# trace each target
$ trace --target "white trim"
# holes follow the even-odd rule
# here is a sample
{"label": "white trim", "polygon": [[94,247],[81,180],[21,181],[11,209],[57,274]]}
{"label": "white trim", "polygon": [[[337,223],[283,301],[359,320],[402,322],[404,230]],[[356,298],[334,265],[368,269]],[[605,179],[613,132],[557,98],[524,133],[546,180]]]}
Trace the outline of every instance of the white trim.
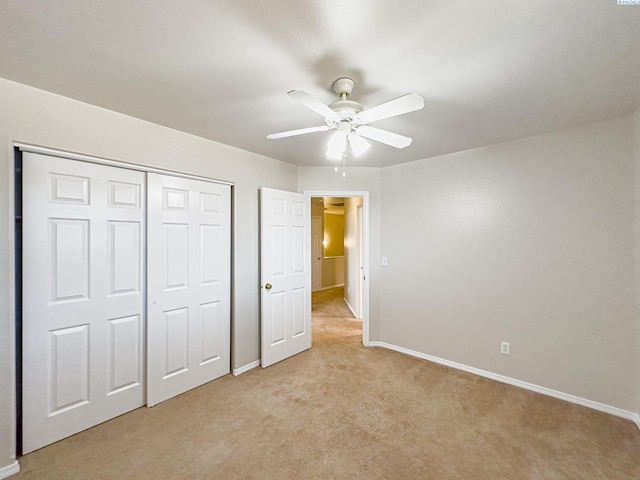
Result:
{"label": "white trim", "polygon": [[20,469],[19,463],[16,459],[13,463],[7,466],[0,468],[0,479],[3,479],[15,474],[19,473]]}
{"label": "white trim", "polygon": [[331,286],[323,287],[315,291],[317,292],[324,291],[336,288],[342,287],[346,284],[342,283],[340,284],[333,285]]}
{"label": "white trim", "polygon": [[370,292],[369,289],[371,279],[370,274],[370,260],[369,256],[370,248],[370,233],[369,210],[370,201],[369,198],[369,191],[337,191],[325,190],[313,191],[309,190],[302,193],[311,197],[362,197],[362,203],[363,214],[362,223],[363,231],[362,239],[363,275],[365,279],[362,283],[363,284],[362,301],[362,329],[363,331],[362,338],[364,346],[370,346],[369,333]]}
{"label": "white trim", "polygon": [[455,362],[383,342],[379,341],[372,341],[369,346],[374,347],[380,347],[392,350],[443,365],[514,386],[539,393],[572,403],[577,404],[596,410],[610,414],[633,421],[640,429],[640,414],[597,402],[573,395],[519,380],[479,369]]}
{"label": "white trim", "polygon": [[355,318],[357,319],[358,317],[354,309],[350,304],[346,298],[343,298],[344,302],[348,308],[351,312],[354,317]]}
{"label": "white trim", "polygon": [[183,178],[211,182],[226,185],[234,186],[233,182],[216,179],[153,167],[136,164],[78,153],[65,151],[22,143],[14,142],[14,147],[19,149],[20,151],[46,155],[63,158],[123,168],[142,172],[163,174]]}
{"label": "white trim", "polygon": [[633,414],[633,418],[632,419],[636,424],[639,429],[640,429],[640,413],[635,413],[637,414]]}
{"label": "white trim", "polygon": [[237,376],[250,370],[260,366],[261,363],[259,359],[255,361],[241,367],[233,369],[233,376]]}

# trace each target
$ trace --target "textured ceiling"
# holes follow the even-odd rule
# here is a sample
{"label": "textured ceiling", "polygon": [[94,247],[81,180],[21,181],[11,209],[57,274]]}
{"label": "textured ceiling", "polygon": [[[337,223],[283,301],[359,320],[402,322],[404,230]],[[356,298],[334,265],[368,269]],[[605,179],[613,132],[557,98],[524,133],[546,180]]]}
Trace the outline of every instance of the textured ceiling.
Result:
{"label": "textured ceiling", "polygon": [[617,6],[615,0],[388,0],[265,0],[205,1],[111,0],[97,1],[59,0],[3,0],[0,4],[0,76],[22,83],[298,165],[327,165],[324,155],[329,131],[271,141],[264,137],[270,133],[322,124],[322,118],[285,95],[291,89],[305,90],[328,104],[336,99],[330,87],[335,78],[348,75],[357,82],[352,97],[367,108],[412,91],[424,97],[425,109],[374,124],[378,127],[413,137],[413,144],[402,151],[377,143],[361,158],[348,161],[351,166],[387,166],[631,114],[640,104],[640,6]]}

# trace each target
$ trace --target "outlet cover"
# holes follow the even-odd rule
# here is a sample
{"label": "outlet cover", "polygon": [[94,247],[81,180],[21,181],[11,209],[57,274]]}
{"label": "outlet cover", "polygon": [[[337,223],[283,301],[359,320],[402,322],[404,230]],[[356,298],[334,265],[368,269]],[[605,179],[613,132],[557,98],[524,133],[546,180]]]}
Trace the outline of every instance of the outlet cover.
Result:
{"label": "outlet cover", "polygon": [[510,343],[506,342],[501,342],[500,352],[503,354],[508,355],[510,354]]}

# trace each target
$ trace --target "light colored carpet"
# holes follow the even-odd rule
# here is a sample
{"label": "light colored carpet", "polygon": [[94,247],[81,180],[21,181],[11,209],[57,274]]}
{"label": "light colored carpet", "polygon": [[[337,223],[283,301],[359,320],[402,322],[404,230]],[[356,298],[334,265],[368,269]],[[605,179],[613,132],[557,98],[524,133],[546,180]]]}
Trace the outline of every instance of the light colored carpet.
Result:
{"label": "light colored carpet", "polygon": [[391,351],[361,346],[361,323],[350,316],[324,316],[332,308],[343,313],[339,291],[333,306],[324,293],[317,298],[314,320],[312,349],[264,370],[257,368],[238,377],[227,376],[150,409],[139,409],[20,458],[21,470],[16,479],[481,479],[640,479],[640,431],[632,422]]}

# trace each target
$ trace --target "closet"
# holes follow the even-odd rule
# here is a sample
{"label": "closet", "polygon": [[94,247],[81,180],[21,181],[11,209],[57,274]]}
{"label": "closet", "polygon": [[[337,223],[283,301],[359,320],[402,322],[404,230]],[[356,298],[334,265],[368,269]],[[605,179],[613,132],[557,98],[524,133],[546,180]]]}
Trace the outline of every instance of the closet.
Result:
{"label": "closet", "polygon": [[22,158],[22,453],[29,452],[141,406],[151,406],[230,372],[230,317],[231,185],[161,172],[144,171],[115,164],[101,164],[26,151]]}

